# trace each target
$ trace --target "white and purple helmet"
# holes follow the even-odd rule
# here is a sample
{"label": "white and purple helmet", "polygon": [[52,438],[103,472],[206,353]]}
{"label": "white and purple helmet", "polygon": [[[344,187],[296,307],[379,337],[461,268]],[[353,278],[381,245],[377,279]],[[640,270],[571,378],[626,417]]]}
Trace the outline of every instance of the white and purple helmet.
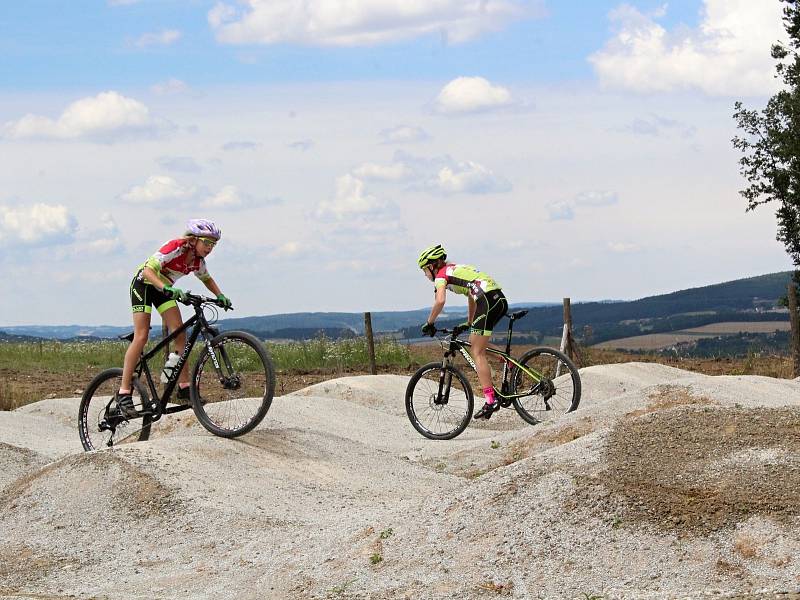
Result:
{"label": "white and purple helmet", "polygon": [[221,230],[215,225],[213,221],[205,219],[190,219],[186,225],[186,235],[211,238],[217,240],[221,239]]}

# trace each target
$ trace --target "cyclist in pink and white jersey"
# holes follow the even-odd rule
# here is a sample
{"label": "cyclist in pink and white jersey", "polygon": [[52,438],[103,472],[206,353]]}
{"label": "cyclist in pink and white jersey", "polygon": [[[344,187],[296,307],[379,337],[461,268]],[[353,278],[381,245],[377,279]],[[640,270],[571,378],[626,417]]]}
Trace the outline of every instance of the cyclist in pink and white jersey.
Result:
{"label": "cyclist in pink and white jersey", "polygon": [[433,336],[436,330],[434,324],[435,320],[444,308],[447,290],[467,296],[468,302],[468,322],[470,326],[470,341],[479,381],[485,398],[485,405],[474,415],[475,419],[488,418],[500,407],[495,398],[490,369],[486,353],[493,327],[508,311],[507,301],[499,285],[488,275],[469,265],[448,263],[446,251],[440,244],[425,249],[419,257],[418,264],[428,279],[434,282],[435,290],[435,301],[426,323],[422,328],[422,334]]}
{"label": "cyclist in pink and white jersey", "polygon": [[[186,292],[173,286],[180,277],[193,272],[226,308],[231,306],[231,302],[222,292],[207,270],[205,259],[221,238],[221,231],[213,222],[205,219],[193,219],[188,222],[183,236],[167,242],[139,268],[131,283],[130,290],[134,329],[134,337],[125,355],[121,387],[118,393],[117,404],[122,414],[128,417],[136,416],[131,393],[133,371],[149,336],[151,316],[153,305],[160,314],[169,331],[176,331],[183,323],[176,300],[185,299]],[[189,375],[187,362],[180,371],[177,397],[181,400],[189,400]],[[185,331],[175,338],[175,347],[182,349],[185,344]]]}

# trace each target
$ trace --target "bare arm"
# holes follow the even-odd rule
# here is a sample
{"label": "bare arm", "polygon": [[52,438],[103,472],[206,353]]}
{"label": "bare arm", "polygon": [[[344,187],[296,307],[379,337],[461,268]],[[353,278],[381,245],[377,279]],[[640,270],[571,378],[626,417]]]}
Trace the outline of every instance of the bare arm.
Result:
{"label": "bare arm", "polygon": [[218,296],[222,293],[220,289],[213,278],[210,277],[202,283],[216,296]]}
{"label": "bare arm", "polygon": [[143,276],[146,281],[154,286],[157,290],[163,290],[164,285],[165,285],[158,275],[155,270],[148,266],[143,267]]}
{"label": "bare arm", "polygon": [[434,323],[436,319],[443,309],[446,301],[446,287],[442,286],[436,290],[435,300],[429,316],[427,320],[428,323]]}

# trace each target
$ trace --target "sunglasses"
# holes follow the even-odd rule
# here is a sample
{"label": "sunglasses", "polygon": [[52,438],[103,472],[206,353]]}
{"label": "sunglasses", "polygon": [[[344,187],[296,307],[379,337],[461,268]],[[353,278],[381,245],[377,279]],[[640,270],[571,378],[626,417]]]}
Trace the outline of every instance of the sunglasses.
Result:
{"label": "sunglasses", "polygon": [[199,237],[198,239],[204,243],[204,244],[210,248],[213,248],[217,243],[217,241],[212,239],[203,237]]}

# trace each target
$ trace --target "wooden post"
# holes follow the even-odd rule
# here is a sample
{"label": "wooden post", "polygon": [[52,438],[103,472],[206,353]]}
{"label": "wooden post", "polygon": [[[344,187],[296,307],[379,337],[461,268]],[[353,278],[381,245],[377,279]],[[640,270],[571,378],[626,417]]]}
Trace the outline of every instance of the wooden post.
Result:
{"label": "wooden post", "polygon": [[563,298],[563,305],[564,333],[562,340],[562,346],[564,346],[564,350],[569,358],[573,359],[572,327],[571,306],[570,298]]}
{"label": "wooden post", "polygon": [[566,346],[566,355],[572,360],[577,363],[578,367],[583,362],[582,357],[573,333],[573,326],[571,312],[571,303],[570,298],[563,298],[564,330],[564,337],[562,342],[562,346]]}
{"label": "wooden post", "polygon": [[371,321],[371,312],[364,312],[365,326],[365,334],[367,341],[369,358],[370,368],[370,372],[373,376],[377,374],[373,333]]}
{"label": "wooden post", "polygon": [[793,358],[793,378],[800,377],[800,314],[798,304],[797,289],[795,283],[791,282],[788,286],[788,303],[790,315],[791,329],[791,337],[790,342],[791,350],[791,354]]}

